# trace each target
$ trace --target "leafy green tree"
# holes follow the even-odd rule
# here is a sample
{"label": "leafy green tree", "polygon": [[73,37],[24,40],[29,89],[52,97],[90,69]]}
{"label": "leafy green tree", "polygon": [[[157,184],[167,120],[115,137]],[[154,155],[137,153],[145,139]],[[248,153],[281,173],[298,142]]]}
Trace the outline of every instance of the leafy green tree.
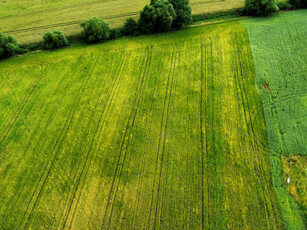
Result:
{"label": "leafy green tree", "polygon": [[279,9],[275,0],[246,0],[244,10],[246,15],[257,16],[266,16],[270,14],[270,13],[277,12]]}
{"label": "leafy green tree", "polygon": [[127,19],[124,25],[123,30],[123,34],[126,35],[130,36],[134,36],[138,34],[139,34],[139,28],[138,24],[136,20],[130,17],[130,18]]}
{"label": "leafy green tree", "polygon": [[191,8],[189,4],[189,0],[170,0],[168,1],[172,4],[177,16],[173,23],[173,27],[180,28],[184,26],[189,25],[192,23],[192,17]]}
{"label": "leafy green tree", "polygon": [[0,59],[6,58],[14,55],[20,51],[20,49],[18,45],[17,41],[14,37],[6,35],[5,33],[0,32]]}
{"label": "leafy green tree", "polygon": [[94,17],[93,17],[81,23],[81,27],[83,28],[82,34],[81,35],[84,41],[88,43],[92,43],[108,39],[110,36],[110,28],[108,22],[100,18]]}
{"label": "leafy green tree", "polygon": [[120,30],[115,28],[116,29],[111,29],[110,32],[110,39],[116,39],[122,36],[121,31]]}
{"label": "leafy green tree", "polygon": [[61,31],[57,30],[51,32],[47,32],[43,37],[43,45],[44,49],[54,49],[63,47],[68,45],[69,44],[67,39]]}
{"label": "leafy green tree", "polygon": [[296,8],[306,8],[307,6],[307,0],[289,0],[289,3]]}
{"label": "leafy green tree", "polygon": [[174,9],[171,3],[170,4],[168,0],[157,0],[152,3],[153,4],[147,5],[146,5],[140,15],[139,26],[142,32],[144,33],[169,31],[171,28],[173,22],[176,17],[176,14]]}

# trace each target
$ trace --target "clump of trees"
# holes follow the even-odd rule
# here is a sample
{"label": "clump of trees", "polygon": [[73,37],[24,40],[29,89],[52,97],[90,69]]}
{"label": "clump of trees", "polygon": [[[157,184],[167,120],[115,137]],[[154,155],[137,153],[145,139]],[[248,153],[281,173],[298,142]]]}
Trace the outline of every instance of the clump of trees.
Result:
{"label": "clump of trees", "polygon": [[150,5],[146,5],[140,15],[139,24],[140,31],[147,34],[149,33],[156,32],[162,32],[169,31],[171,28],[173,22],[176,17],[176,13],[174,9],[172,4],[167,0],[155,0],[157,1],[153,1]]}
{"label": "clump of trees", "polygon": [[246,0],[245,2],[245,6],[244,10],[246,15],[255,16],[266,16],[274,12],[280,11],[275,0]]}
{"label": "clump of trees", "polygon": [[193,20],[192,19],[192,15],[191,8],[189,4],[189,0],[169,0],[169,1],[173,6],[174,9],[176,13],[176,17],[174,21],[173,22],[173,27],[176,28],[180,28],[191,24]]}
{"label": "clump of trees", "polygon": [[17,41],[14,37],[6,35],[5,33],[0,32],[0,59],[6,58],[14,55],[20,52],[20,48],[18,45]]}
{"label": "clump of trees", "polygon": [[307,0],[289,0],[289,3],[295,8],[306,8],[307,6]]}
{"label": "clump of trees", "polygon": [[82,26],[83,30],[81,34],[82,39],[87,43],[94,43],[100,41],[109,39],[110,35],[110,28],[108,22],[100,18],[94,17],[93,17],[81,23],[81,28]]}
{"label": "clump of trees", "polygon": [[43,37],[43,48],[46,49],[55,49],[60,48],[66,46],[70,45],[69,44],[67,39],[61,31],[57,30],[51,32],[47,32]]}
{"label": "clump of trees", "polygon": [[123,27],[122,32],[124,35],[131,36],[135,36],[139,34],[140,33],[139,28],[138,22],[134,19],[130,17],[130,18],[127,19]]}

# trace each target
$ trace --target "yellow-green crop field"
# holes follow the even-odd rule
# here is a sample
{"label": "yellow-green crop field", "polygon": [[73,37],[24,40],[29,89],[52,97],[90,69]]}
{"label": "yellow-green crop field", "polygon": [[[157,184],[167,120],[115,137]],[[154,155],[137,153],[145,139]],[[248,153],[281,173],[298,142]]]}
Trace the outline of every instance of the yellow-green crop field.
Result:
{"label": "yellow-green crop field", "polygon": [[0,127],[0,225],[5,229],[78,229],[151,228],[168,229],[172,228],[207,229],[283,229],[283,223],[276,196],[271,181],[270,162],[265,123],[261,100],[254,85],[255,73],[246,29],[237,22],[197,28],[166,34],[125,39],[94,46],[64,49],[59,51],[30,54],[1,62]]}
{"label": "yellow-green crop field", "polygon": [[[109,22],[111,27],[117,27],[122,26],[125,21],[128,17],[138,18],[139,13],[150,0],[136,0],[132,1],[122,0],[55,0],[51,1],[39,0],[0,0],[0,31],[5,32],[15,37],[22,44],[36,42],[41,40],[44,33],[56,29],[60,29],[67,35],[72,35],[80,33],[80,22],[90,17],[94,16],[101,17]],[[191,0],[192,14],[200,14],[225,10],[241,7],[244,5],[244,0]]]}
{"label": "yellow-green crop field", "polygon": [[[91,46],[72,47],[60,50],[31,53],[0,61],[0,229],[234,229],[306,229],[306,116],[307,106],[306,102],[307,26],[307,10],[300,10],[276,15],[270,18],[246,19],[155,35],[121,39]],[[285,181],[288,177],[292,178],[289,185]]]}

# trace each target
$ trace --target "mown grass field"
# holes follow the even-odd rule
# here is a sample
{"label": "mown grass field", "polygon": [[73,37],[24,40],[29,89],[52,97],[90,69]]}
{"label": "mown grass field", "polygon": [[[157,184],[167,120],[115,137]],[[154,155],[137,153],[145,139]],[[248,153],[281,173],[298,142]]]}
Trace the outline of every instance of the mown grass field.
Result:
{"label": "mown grass field", "polygon": [[0,100],[0,226],[5,229],[52,228],[75,229],[151,228],[168,229],[172,228],[207,229],[283,229],[282,219],[271,181],[270,160],[263,109],[254,83],[255,75],[247,31],[237,21],[213,26],[201,27],[173,33],[119,40],[99,45],[32,54],[0,62],[1,87]]}
{"label": "mown grass field", "polygon": [[[72,35],[80,33],[80,22],[90,17],[96,16],[101,17],[108,21],[112,27],[117,27],[122,26],[125,21],[128,17],[138,18],[139,13],[150,0],[136,0],[132,1],[120,0],[67,0],[63,1],[57,0],[50,1],[36,0],[9,0],[0,0],[0,31],[5,32],[16,37],[21,44],[36,42],[41,40],[44,33],[56,29],[60,29],[67,35]],[[245,0],[191,0],[192,14],[200,14],[241,7],[243,6]]]}
{"label": "mown grass field", "polygon": [[[307,150],[307,73],[307,10],[302,10],[283,14],[279,14],[267,19],[250,19],[245,21],[244,24],[248,29],[250,42],[255,65],[256,75],[256,82],[263,104],[267,127],[273,177],[273,182],[285,222],[288,229],[307,229],[307,217],[288,193],[283,178],[283,171],[282,156],[307,156]],[[300,178],[289,178],[295,181]],[[305,183],[302,179],[299,183]]]}

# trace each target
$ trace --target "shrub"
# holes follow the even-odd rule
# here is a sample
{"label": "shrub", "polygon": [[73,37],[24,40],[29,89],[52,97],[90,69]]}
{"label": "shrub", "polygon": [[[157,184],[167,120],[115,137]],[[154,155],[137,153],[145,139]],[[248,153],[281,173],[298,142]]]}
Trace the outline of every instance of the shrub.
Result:
{"label": "shrub", "polygon": [[293,8],[293,6],[288,2],[278,2],[277,4],[279,8],[279,10],[292,10]]}
{"label": "shrub", "polygon": [[175,11],[177,17],[176,18],[173,22],[173,27],[178,28],[189,25],[192,23],[192,17],[191,8],[189,4],[189,0],[170,0],[169,2],[172,4]]}
{"label": "shrub", "polygon": [[110,36],[110,28],[108,23],[102,19],[94,17],[92,18],[87,20],[81,23],[81,26],[83,29],[81,36],[84,41],[88,43],[92,43],[108,39]]}
{"label": "shrub", "polygon": [[295,8],[303,8],[307,7],[307,0],[289,0],[289,3]]}
{"label": "shrub", "polygon": [[121,31],[118,29],[111,29],[110,32],[110,39],[116,39],[122,36]]}
{"label": "shrub", "polygon": [[245,2],[245,6],[244,10],[246,15],[257,16],[266,16],[273,12],[277,12],[279,9],[275,0],[246,0]]}
{"label": "shrub", "polygon": [[176,17],[176,14],[174,9],[172,5],[166,0],[157,0],[152,3],[153,4],[147,5],[146,5],[140,15],[139,25],[140,29],[143,33],[160,32],[169,31],[171,28],[173,21]]}
{"label": "shrub", "polygon": [[127,19],[124,25],[123,30],[123,34],[126,35],[130,36],[134,36],[139,34],[139,28],[138,24],[135,19],[134,19],[130,17],[130,18]]}
{"label": "shrub", "polygon": [[43,48],[46,49],[54,49],[63,47],[68,45],[69,44],[68,41],[62,32],[58,30],[54,30],[56,31],[48,32],[43,36]]}
{"label": "shrub", "polygon": [[20,51],[20,49],[16,40],[14,37],[6,35],[5,33],[0,32],[0,59],[6,58],[14,55]]}

